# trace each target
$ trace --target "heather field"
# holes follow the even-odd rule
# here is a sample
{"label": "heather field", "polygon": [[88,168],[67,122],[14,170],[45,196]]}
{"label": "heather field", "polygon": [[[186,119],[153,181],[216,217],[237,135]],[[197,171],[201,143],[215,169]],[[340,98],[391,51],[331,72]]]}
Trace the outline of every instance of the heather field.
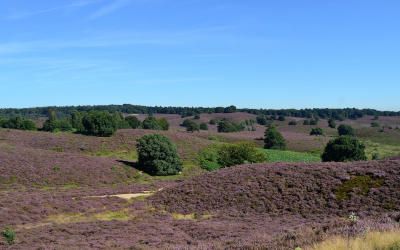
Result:
{"label": "heather field", "polygon": [[[370,127],[372,117],[337,122],[352,125],[357,135],[365,144],[368,158],[375,156],[379,160],[348,163],[321,163],[321,154],[327,142],[337,136],[337,130],[329,127],[327,120],[321,119],[317,126],[303,125],[303,118],[286,117],[285,121],[272,121],[287,143],[287,150],[263,149],[264,125],[254,124],[254,128],[232,133],[219,133],[216,126],[209,121],[225,119],[236,122],[256,119],[256,115],[242,112],[232,113],[202,113],[195,122],[208,124],[208,130],[189,132],[181,125],[185,119],[178,115],[155,114],[156,118],[165,118],[170,126],[168,131],[141,129],[120,129],[111,137],[99,137],[67,132],[24,131],[11,129],[0,129],[0,230],[4,231],[0,242],[0,249],[293,249],[321,249],[346,236],[350,230],[348,216],[354,212],[359,219],[351,228],[352,232],[397,232],[400,219],[400,161],[400,134],[396,126],[400,125],[400,117],[381,117],[379,121],[386,129]],[[178,174],[169,176],[152,176],[138,165],[138,139],[149,134],[160,134],[166,136],[176,147],[184,167]],[[239,142],[247,142],[255,145],[258,152],[265,156],[265,163],[240,165],[209,172],[200,167],[199,156],[203,150],[216,145],[234,145]],[[12,244],[8,243],[4,233],[7,229],[16,234]],[[320,136],[310,136],[310,129],[321,127],[325,133]],[[144,120],[147,115],[139,115],[139,120]],[[288,125],[293,120],[297,121],[297,125]]]}

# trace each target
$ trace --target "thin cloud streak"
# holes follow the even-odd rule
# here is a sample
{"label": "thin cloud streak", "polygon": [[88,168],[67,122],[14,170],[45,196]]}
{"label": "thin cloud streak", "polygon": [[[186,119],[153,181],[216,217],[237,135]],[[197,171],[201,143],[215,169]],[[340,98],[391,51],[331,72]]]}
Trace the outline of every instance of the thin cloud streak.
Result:
{"label": "thin cloud streak", "polygon": [[110,14],[132,3],[132,0],[114,0],[113,2],[109,4],[102,7],[95,12],[91,15],[90,14],[89,19],[96,19]]}
{"label": "thin cloud streak", "polygon": [[22,11],[13,13],[5,17],[5,19],[10,20],[19,20],[29,18],[35,16],[54,12],[59,11],[65,10],[73,8],[80,8],[85,7],[89,5],[97,3],[103,1],[101,0],[83,0],[81,1],[76,2],[66,5],[58,6],[50,8],[40,10],[28,11]]}
{"label": "thin cloud streak", "polygon": [[19,42],[0,43],[0,55],[11,54],[18,54],[30,52],[46,51],[60,49],[88,49],[105,48],[129,46],[133,45],[156,46],[178,46],[186,45],[190,43],[206,42],[210,40],[212,41],[216,40],[216,36],[223,40],[231,40],[230,37],[221,36],[221,27],[211,27],[196,30],[178,31],[168,32],[162,31],[158,31],[139,33],[110,33],[103,35],[99,35],[83,39],[67,40],[42,40]]}

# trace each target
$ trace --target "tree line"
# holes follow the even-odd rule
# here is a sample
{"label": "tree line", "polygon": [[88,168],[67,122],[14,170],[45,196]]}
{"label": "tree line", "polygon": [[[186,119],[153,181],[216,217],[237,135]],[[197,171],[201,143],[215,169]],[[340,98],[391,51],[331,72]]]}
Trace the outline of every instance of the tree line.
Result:
{"label": "tree line", "polygon": [[49,108],[57,113],[58,118],[63,118],[68,117],[75,112],[106,111],[112,113],[118,112],[126,114],[177,114],[186,117],[194,116],[201,113],[224,113],[245,112],[258,115],[270,116],[277,119],[288,116],[295,117],[313,119],[311,118],[332,119],[338,120],[351,119],[357,119],[366,115],[377,116],[400,116],[400,111],[380,111],[372,109],[357,109],[353,108],[335,109],[250,109],[241,109],[234,106],[222,107],[172,107],[150,106],[133,105],[129,104],[125,104],[121,105],[109,105],[85,106],[44,107],[29,108],[15,109],[11,108],[5,109],[0,109],[0,116],[6,118],[10,118],[18,116],[34,119],[35,118],[47,116]]}

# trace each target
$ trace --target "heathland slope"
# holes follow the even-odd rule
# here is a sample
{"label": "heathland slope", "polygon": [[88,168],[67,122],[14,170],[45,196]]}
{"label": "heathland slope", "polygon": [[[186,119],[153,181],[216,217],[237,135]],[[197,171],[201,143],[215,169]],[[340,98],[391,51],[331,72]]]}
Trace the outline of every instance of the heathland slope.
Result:
{"label": "heathland slope", "polygon": [[245,165],[225,169],[193,178],[184,182],[178,186],[166,189],[153,197],[153,204],[160,206],[171,212],[177,212],[185,214],[196,213],[208,213],[225,212],[280,215],[291,214],[300,214],[306,217],[318,215],[337,216],[344,216],[352,212],[367,216],[393,211],[400,211],[400,161],[390,160],[388,161],[379,161],[348,163],[289,164],[280,163],[272,164]]}

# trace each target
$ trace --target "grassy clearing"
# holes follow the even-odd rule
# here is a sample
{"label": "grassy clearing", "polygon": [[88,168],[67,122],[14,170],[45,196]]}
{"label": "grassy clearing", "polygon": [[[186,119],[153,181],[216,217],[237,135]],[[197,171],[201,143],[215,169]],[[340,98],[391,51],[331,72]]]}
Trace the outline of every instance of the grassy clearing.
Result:
{"label": "grassy clearing", "polygon": [[115,211],[107,211],[99,213],[93,214],[74,213],[64,214],[59,214],[50,216],[46,219],[46,223],[47,222],[58,224],[66,224],[83,222],[104,221],[126,221],[134,218],[134,216],[130,214],[128,210],[124,209],[125,210]]}
{"label": "grassy clearing", "polygon": [[379,143],[370,141],[371,140],[366,140],[362,142],[366,145],[366,152],[368,159],[373,159],[374,155],[378,157],[378,159],[382,159],[395,156],[399,156],[400,154],[400,145],[392,145]]}
{"label": "grassy clearing", "polygon": [[93,156],[103,157],[110,158],[114,158],[127,161],[137,161],[138,159],[138,155],[136,151],[137,150],[125,150],[113,151],[105,150],[101,150],[90,154]]}
{"label": "grassy clearing", "polygon": [[334,238],[318,244],[308,249],[311,250],[400,250],[400,231],[394,231],[392,232],[373,232],[369,233],[364,237],[360,237],[352,239],[348,242],[346,238],[340,237]]}
{"label": "grassy clearing", "polygon": [[274,163],[275,162],[303,162],[307,163],[312,162],[321,162],[320,154],[289,151],[275,150],[263,149],[263,151],[267,156],[268,162]]}

